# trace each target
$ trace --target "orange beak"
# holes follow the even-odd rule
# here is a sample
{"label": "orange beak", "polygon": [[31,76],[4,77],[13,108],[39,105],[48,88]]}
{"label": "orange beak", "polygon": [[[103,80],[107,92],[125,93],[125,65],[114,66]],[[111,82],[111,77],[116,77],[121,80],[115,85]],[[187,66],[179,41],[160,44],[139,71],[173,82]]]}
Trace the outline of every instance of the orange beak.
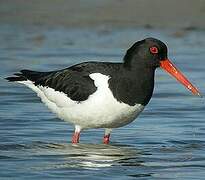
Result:
{"label": "orange beak", "polygon": [[162,68],[174,77],[182,84],[188,89],[195,95],[197,95],[201,97],[202,97],[198,89],[193,85],[191,83],[176,67],[169,59],[165,59],[165,60],[160,61],[160,67]]}

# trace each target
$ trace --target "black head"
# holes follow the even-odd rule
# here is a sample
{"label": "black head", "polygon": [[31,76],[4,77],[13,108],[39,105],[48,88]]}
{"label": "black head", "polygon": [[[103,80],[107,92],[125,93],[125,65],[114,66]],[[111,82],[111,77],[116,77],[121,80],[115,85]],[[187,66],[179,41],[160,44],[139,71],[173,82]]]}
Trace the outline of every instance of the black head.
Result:
{"label": "black head", "polygon": [[124,58],[124,63],[125,67],[134,68],[143,66],[156,69],[155,68],[160,66],[160,61],[166,59],[167,59],[167,46],[161,41],[157,39],[153,38],[146,38],[146,39],[136,42],[132,47],[128,49],[126,54]]}
{"label": "black head", "polygon": [[149,76],[147,72],[151,72],[151,79],[152,79],[154,75],[153,74],[155,69],[160,66],[163,69],[174,77],[188,89],[194,94],[201,96],[201,95],[198,89],[194,86],[191,83],[178,69],[168,58],[167,55],[167,46],[161,41],[157,39],[153,38],[147,38],[145,39],[137,42],[129,49],[128,49],[126,54],[124,58],[124,67],[132,72],[138,72],[138,78],[140,74],[141,75],[141,77],[144,72],[146,72],[146,77]]}

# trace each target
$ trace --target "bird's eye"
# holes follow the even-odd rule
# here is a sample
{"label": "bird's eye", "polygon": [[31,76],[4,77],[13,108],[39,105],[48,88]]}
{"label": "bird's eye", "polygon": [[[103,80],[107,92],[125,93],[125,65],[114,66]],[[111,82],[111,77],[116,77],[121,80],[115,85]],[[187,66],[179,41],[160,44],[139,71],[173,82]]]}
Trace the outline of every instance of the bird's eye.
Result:
{"label": "bird's eye", "polygon": [[157,54],[158,52],[158,48],[154,46],[150,48],[150,52],[153,54]]}

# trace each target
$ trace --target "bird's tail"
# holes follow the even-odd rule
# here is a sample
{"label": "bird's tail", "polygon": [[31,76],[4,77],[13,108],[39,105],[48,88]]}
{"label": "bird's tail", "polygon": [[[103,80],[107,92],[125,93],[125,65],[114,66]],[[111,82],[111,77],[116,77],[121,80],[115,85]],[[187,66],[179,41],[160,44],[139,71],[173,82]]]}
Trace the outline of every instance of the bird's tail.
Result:
{"label": "bird's tail", "polygon": [[35,80],[39,78],[40,77],[42,73],[40,72],[33,71],[29,70],[22,70],[18,73],[14,73],[13,75],[15,76],[6,77],[5,79],[9,81],[9,82],[24,81],[29,80],[35,82]]}

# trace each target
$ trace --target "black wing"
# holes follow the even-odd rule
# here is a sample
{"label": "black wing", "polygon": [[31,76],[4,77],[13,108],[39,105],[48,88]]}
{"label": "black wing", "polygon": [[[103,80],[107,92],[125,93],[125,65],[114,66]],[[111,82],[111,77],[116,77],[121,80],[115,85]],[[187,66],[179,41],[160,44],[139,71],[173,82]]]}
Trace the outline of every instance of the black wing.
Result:
{"label": "black wing", "polygon": [[7,77],[6,79],[10,81],[20,81],[31,80],[36,86],[40,86],[49,87],[54,89],[57,91],[64,92],[70,98],[75,101],[83,101],[85,100],[98,89],[96,87],[94,84],[94,81],[89,77],[89,73],[87,72],[85,73],[76,71],[68,68],[63,70],[50,72],[39,72],[27,70],[23,70],[19,73],[13,74],[17,76],[15,77]]}
{"label": "black wing", "polygon": [[97,90],[97,88],[94,84],[94,81],[88,76],[92,73],[100,73],[111,76],[117,72],[118,72],[120,67],[121,63],[98,62],[85,62],[69,67],[69,68],[57,71],[47,72],[39,72],[27,70],[25,70],[19,71],[22,73],[13,74],[17,76],[15,77],[10,77],[6,78],[7,80],[12,81],[23,81],[28,79],[35,83],[36,87],[40,85],[45,87],[49,87],[54,89],[57,91],[64,92],[70,98],[75,101],[83,101],[85,100],[92,94]]}

